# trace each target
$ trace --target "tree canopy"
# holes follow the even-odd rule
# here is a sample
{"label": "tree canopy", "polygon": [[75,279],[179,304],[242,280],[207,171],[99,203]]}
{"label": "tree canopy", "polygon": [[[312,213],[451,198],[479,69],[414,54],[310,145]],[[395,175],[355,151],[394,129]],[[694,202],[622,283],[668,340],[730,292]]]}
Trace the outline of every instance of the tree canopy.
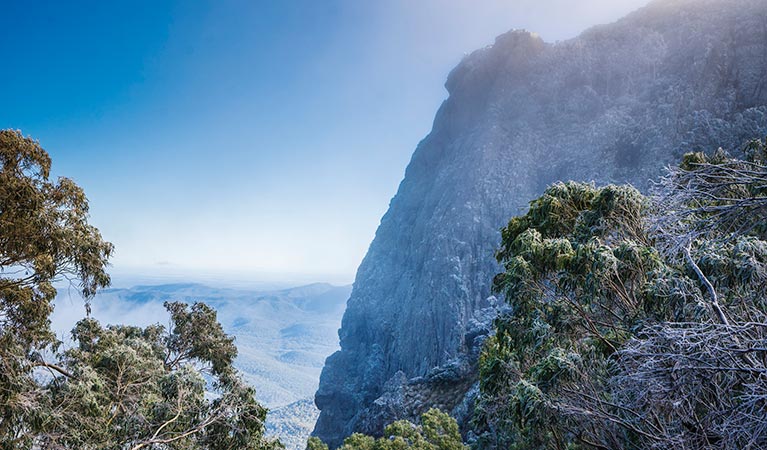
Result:
{"label": "tree canopy", "polygon": [[[355,433],[345,439],[339,450],[403,450],[407,449],[422,450],[468,450],[468,446],[464,445],[456,421],[447,414],[434,408],[422,414],[420,426],[405,420],[400,420],[392,423],[385,428],[383,437],[377,439],[360,433]],[[328,446],[315,437],[311,437],[307,445],[308,450],[327,450]]]}
{"label": "tree canopy", "polygon": [[724,152],[686,155],[679,168],[671,168],[648,199],[630,186],[596,186],[580,183],[559,183],[549,187],[524,216],[513,218],[502,232],[502,245],[496,256],[505,270],[495,278],[495,288],[513,308],[496,321],[496,334],[489,339],[480,360],[480,394],[475,424],[481,432],[478,447],[536,449],[611,448],[739,448],[767,446],[767,424],[762,413],[767,397],[766,305],[767,273],[765,143],[756,140],[749,145],[746,160],[733,159]]}
{"label": "tree canopy", "polygon": [[83,190],[67,178],[50,181],[51,159],[36,141],[12,130],[1,130],[0,135],[0,335],[0,449],[48,448],[53,449],[204,449],[208,450],[280,448],[279,442],[264,438],[265,409],[256,401],[254,389],[243,382],[232,364],[237,353],[233,338],[225,335],[214,310],[203,304],[165,303],[170,316],[170,328],[155,325],[144,328],[121,325],[103,326],[87,314],[72,330],[73,346],[62,346],[50,329],[50,319],[58,281],[79,287],[87,306],[97,290],[110,284],[106,270],[113,248],[88,221],[88,202]]}
{"label": "tree canopy", "polygon": [[173,324],[168,330],[158,325],[142,328],[120,325],[104,327],[93,319],[84,319],[75,326],[73,336],[76,346],[63,352],[62,373],[52,378],[45,387],[49,397],[50,406],[37,439],[47,448],[125,448],[133,450],[158,448],[169,449],[261,449],[276,448],[280,445],[263,437],[266,411],[255,399],[255,391],[241,381],[232,365],[237,352],[232,339],[226,335],[217,320],[215,310],[201,304],[166,303]]}
{"label": "tree canopy", "polygon": [[53,283],[66,280],[78,285],[87,301],[93,296],[98,288],[106,286],[111,282],[105,268],[114,246],[102,239],[99,231],[88,223],[88,202],[81,188],[67,178],[50,181],[51,159],[37,142],[13,130],[0,130],[0,274],[0,391],[0,441],[5,448],[20,448],[29,442],[29,425],[40,422],[40,398],[32,372],[38,367],[50,367],[40,356],[43,349],[57,343],[48,323],[56,293]]}

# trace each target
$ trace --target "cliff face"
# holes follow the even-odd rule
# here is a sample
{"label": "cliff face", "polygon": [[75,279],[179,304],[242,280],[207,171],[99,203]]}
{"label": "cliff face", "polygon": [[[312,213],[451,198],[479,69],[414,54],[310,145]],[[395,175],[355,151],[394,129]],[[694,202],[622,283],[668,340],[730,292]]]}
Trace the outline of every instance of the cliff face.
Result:
{"label": "cliff face", "polygon": [[315,400],[321,411],[314,433],[334,447],[353,431],[380,433],[384,424],[399,417],[412,417],[435,403],[464,419],[470,409],[475,357],[497,307],[490,295],[490,283],[497,270],[493,256],[499,240],[499,229],[549,184],[560,179],[594,180],[598,183],[629,182],[642,189],[667,165],[675,163],[685,151],[738,147],[747,139],[767,135],[767,3],[763,0],[668,0],[655,2],[613,24],[596,27],[571,40],[549,45],[533,34],[517,30],[498,37],[494,45],[470,54],[449,76],[446,86],[450,95],[437,113],[432,132],[418,145],[401,184],[360,267],[340,330],[341,350],[327,359]]}

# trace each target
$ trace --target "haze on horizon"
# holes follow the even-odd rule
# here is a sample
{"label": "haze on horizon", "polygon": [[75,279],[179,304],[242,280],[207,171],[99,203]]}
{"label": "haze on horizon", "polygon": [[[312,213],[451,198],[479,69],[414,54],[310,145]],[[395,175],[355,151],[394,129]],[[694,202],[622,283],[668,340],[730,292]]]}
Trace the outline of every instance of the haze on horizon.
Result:
{"label": "haze on horizon", "polygon": [[115,271],[126,273],[258,273],[263,279],[289,273],[333,281],[350,282],[402,177],[415,145],[429,132],[434,113],[447,94],[443,87],[447,74],[467,53],[492,43],[497,35],[517,27],[536,32],[549,42],[571,38],[592,25],[610,22],[645,4],[647,0],[437,0],[364,2],[299,0],[288,2],[211,1],[207,2],[44,2],[7,4],[0,20],[0,48],[5,56],[7,69],[0,72],[0,128],[16,128],[37,139],[52,156],[54,174],[70,177],[83,187],[91,202],[92,223],[116,246]]}

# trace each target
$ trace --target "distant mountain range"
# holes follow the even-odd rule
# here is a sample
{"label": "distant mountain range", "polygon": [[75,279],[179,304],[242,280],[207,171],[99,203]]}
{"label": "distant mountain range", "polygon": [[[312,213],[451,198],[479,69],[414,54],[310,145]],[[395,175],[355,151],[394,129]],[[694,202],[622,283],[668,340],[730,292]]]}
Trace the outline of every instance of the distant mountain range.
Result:
{"label": "distant mountain range", "polygon": [[[235,336],[239,354],[236,364],[248,382],[256,388],[258,400],[271,409],[266,426],[270,434],[279,436],[289,449],[302,449],[319,413],[312,400],[325,358],[339,348],[337,332],[351,287],[318,283],[294,288],[264,292],[238,289],[217,288],[193,283],[136,286],[128,289],[110,289],[100,292],[92,303],[92,316],[104,323],[117,323],[143,326],[154,323],[167,323],[168,316],[162,305],[164,301],[203,302],[218,310],[218,318],[228,333]],[[83,316],[82,299],[63,290],[57,299],[57,306],[52,319],[54,329],[62,338],[66,338],[73,324]]]}

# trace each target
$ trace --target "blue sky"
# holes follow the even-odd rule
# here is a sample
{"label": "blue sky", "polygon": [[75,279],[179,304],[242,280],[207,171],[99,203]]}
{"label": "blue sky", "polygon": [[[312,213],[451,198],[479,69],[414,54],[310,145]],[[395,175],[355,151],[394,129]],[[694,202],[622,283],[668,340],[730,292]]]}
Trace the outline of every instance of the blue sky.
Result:
{"label": "blue sky", "polygon": [[449,70],[468,52],[491,43],[496,35],[513,28],[527,28],[549,41],[571,38],[590,25],[612,21],[644,4],[645,0],[316,0],[220,1],[3,2],[0,30],[3,69],[0,74],[0,128],[16,128],[38,139],[54,158],[54,173],[75,179],[90,197],[93,223],[116,245],[114,272],[212,277],[237,274],[240,278],[297,278],[351,281],[417,143],[429,132],[435,111],[446,96],[443,84]]}

